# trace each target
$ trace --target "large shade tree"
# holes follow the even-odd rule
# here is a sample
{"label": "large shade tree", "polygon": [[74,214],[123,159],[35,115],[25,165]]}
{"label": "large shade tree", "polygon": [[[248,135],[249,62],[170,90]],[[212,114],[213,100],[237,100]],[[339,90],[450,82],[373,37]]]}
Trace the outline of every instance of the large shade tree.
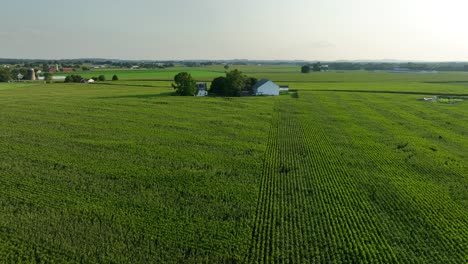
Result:
{"label": "large shade tree", "polygon": [[185,72],[181,72],[174,77],[174,82],[171,86],[176,90],[176,94],[178,95],[185,96],[191,96],[195,95],[196,89],[196,85],[195,81],[189,73]]}
{"label": "large shade tree", "polygon": [[227,87],[225,94],[227,96],[240,96],[242,91],[245,87],[246,85],[247,77],[240,71],[236,69],[226,73]]}
{"label": "large shade tree", "polygon": [[0,67],[0,82],[6,82],[12,79],[12,74],[9,68],[4,67]]}
{"label": "large shade tree", "polygon": [[220,76],[222,77],[218,77],[213,80],[210,87],[210,93],[217,95],[223,95],[225,92],[226,87],[227,89],[227,81],[226,77]]}

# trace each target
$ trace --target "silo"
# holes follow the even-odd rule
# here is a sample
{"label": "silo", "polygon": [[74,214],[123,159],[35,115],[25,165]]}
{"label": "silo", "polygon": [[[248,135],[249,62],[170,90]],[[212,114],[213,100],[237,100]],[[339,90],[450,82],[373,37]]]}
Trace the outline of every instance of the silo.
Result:
{"label": "silo", "polygon": [[36,80],[36,76],[35,71],[32,67],[29,71],[30,77],[31,80],[35,81]]}

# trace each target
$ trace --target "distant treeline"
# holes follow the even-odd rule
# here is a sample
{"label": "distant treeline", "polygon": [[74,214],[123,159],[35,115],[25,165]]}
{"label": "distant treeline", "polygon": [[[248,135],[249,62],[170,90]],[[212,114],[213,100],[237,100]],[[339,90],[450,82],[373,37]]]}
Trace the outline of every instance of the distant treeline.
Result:
{"label": "distant treeline", "polygon": [[[312,65],[317,62],[297,61],[260,61],[238,60],[229,60],[183,61],[178,60],[168,61],[156,61],[144,60],[140,61],[130,60],[87,59],[46,60],[12,59],[4,59],[0,58],[0,65],[19,65],[26,68],[42,68],[44,64],[53,66],[57,64],[64,68],[72,68],[78,70],[89,70],[89,66],[83,66],[86,65],[121,68],[143,68],[150,69],[174,67],[176,64],[188,67],[201,67],[205,66],[226,64],[239,65],[256,65],[261,64],[262,66],[275,65],[288,65],[295,66]],[[322,62],[322,65],[328,65],[328,70],[393,70],[397,68],[402,68],[411,70],[442,71],[468,71],[468,62],[364,62],[338,61],[336,62]]]}
{"label": "distant treeline", "polygon": [[426,63],[362,63],[337,62],[327,63],[330,70],[393,70],[397,68],[403,69],[402,68],[411,70],[432,71],[468,71],[468,63],[462,62]]}
{"label": "distant treeline", "polygon": [[136,66],[139,68],[153,69],[160,68],[166,68],[175,67],[174,63],[170,62],[141,62],[119,61],[102,61],[80,60],[76,61],[70,60],[44,60],[38,61],[26,60],[13,60],[7,59],[5,60],[0,60],[0,65],[16,65],[17,67],[32,68],[44,68],[45,65],[53,67],[54,65],[58,65],[62,68],[72,68],[76,70],[84,70],[82,71],[90,70],[89,66],[83,66],[85,65],[98,66],[117,68],[133,68]]}

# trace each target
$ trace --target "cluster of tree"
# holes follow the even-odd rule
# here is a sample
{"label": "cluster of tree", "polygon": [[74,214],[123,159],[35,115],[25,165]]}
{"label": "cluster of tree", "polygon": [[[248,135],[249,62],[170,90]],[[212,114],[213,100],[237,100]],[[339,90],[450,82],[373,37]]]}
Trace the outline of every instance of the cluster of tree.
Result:
{"label": "cluster of tree", "polygon": [[174,82],[172,86],[175,90],[177,95],[184,96],[191,96],[195,95],[196,91],[196,83],[195,81],[189,73],[185,72],[182,72],[177,74],[174,78]]}
{"label": "cluster of tree", "polygon": [[0,67],[0,82],[7,82],[11,80],[12,80],[12,76],[11,71],[9,68],[4,67]]}
{"label": "cluster of tree", "polygon": [[187,67],[200,67],[207,66],[218,65],[222,64],[220,62],[206,61],[197,62],[189,61],[182,61],[183,65]]}
{"label": "cluster of tree", "polygon": [[220,96],[241,96],[242,92],[253,92],[252,90],[253,86],[259,81],[255,78],[250,78],[237,69],[236,69],[231,71],[227,72],[225,77],[221,76],[216,78],[212,81],[210,89],[210,93]]}
{"label": "cluster of tree", "polygon": [[43,74],[44,76],[44,80],[48,83],[50,83],[52,81],[53,75],[53,74],[47,72]]}
{"label": "cluster of tree", "polygon": [[[78,75],[68,75],[67,77],[66,75],[65,82],[68,83],[77,83],[81,82],[84,78],[82,76]],[[94,77],[90,78],[93,79],[95,81],[106,81],[106,77],[104,75],[99,75],[98,77]],[[112,78],[113,82],[114,81],[118,80],[118,76],[116,75],[115,74]]]}
{"label": "cluster of tree", "polygon": [[140,63],[135,66],[139,66],[140,68],[153,69],[162,69],[167,68],[174,67],[174,64],[172,63],[157,63],[151,62],[153,63]]}
{"label": "cluster of tree", "polygon": [[319,72],[322,71],[323,67],[321,63],[319,62],[313,64],[312,65],[308,64],[302,66],[301,68],[301,72],[304,73],[310,73],[311,71],[315,72]]}
{"label": "cluster of tree", "polygon": [[[243,91],[252,92],[253,86],[259,81],[255,78],[250,78],[245,75],[239,70],[236,69],[231,71],[227,72],[225,77],[223,76],[215,78],[212,82],[210,89],[210,93],[220,96],[233,96],[231,97],[241,96]],[[196,82],[189,73],[185,72],[181,72],[174,77],[174,82],[172,86],[175,90],[177,95],[186,96],[191,96],[195,95],[196,91]]]}
{"label": "cluster of tree", "polygon": [[27,70],[29,69],[23,68],[15,68],[10,71],[11,75],[11,79],[13,80],[17,80],[19,75],[23,76],[23,79],[31,79],[31,72]]}
{"label": "cluster of tree", "polygon": [[16,68],[12,69],[3,67],[0,67],[0,82],[4,82],[12,80],[17,80],[19,75],[23,76],[23,78],[21,79],[28,80],[32,79],[32,72],[30,69],[22,68]]}
{"label": "cluster of tree", "polygon": [[[0,67],[0,82],[5,82],[13,80],[17,80],[19,75],[23,76],[22,80],[28,80],[32,79],[32,71],[28,69],[22,68],[16,68],[12,69],[4,67]],[[44,76],[44,80],[47,82],[51,82],[53,75],[47,72],[42,74]],[[37,72],[37,70],[34,71]]]}
{"label": "cluster of tree", "polygon": [[65,82],[68,83],[80,83],[83,78],[79,75],[68,75],[67,77],[66,75]]}

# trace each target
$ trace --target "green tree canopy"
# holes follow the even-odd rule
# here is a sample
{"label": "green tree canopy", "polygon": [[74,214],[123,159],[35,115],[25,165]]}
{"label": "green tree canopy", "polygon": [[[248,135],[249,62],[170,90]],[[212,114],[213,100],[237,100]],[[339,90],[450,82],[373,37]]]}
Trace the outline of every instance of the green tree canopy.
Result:
{"label": "green tree canopy", "polygon": [[12,79],[12,74],[9,68],[6,68],[2,66],[1,68],[0,66],[0,82],[6,82]]}
{"label": "green tree canopy", "polygon": [[212,93],[218,95],[222,95],[224,94],[227,87],[227,81],[226,77],[220,76],[222,77],[218,77],[213,80],[210,87],[210,93]]}
{"label": "green tree canopy", "polygon": [[53,74],[46,72],[44,74],[44,80],[48,83],[50,83],[52,79],[53,75]]}
{"label": "green tree canopy", "polygon": [[303,65],[301,68],[301,72],[304,73],[310,73],[311,69],[309,65]]}
{"label": "green tree canopy", "polygon": [[246,76],[242,74],[242,72],[236,69],[226,73],[227,87],[225,94],[227,96],[240,96],[241,92],[244,88],[246,84],[247,77]]}
{"label": "green tree canopy", "polygon": [[223,96],[240,96],[242,91],[250,91],[257,81],[257,78],[249,78],[240,71],[236,69],[226,73],[226,77],[218,77],[213,80],[210,89],[210,93]]}
{"label": "green tree canopy", "polygon": [[172,84],[172,87],[176,90],[176,94],[178,95],[185,96],[191,96],[195,95],[196,89],[196,84],[194,80],[190,74],[186,72],[181,72],[174,77],[174,82],[176,82]]}
{"label": "green tree canopy", "polygon": [[65,80],[66,84],[67,82],[70,83],[68,82],[80,83],[83,78],[79,75],[70,75],[66,76]]}
{"label": "green tree canopy", "polygon": [[322,69],[321,63],[319,62],[315,63],[313,65],[313,71],[316,72],[320,72]]}
{"label": "green tree canopy", "polygon": [[253,89],[252,89],[254,85],[258,82],[258,79],[253,77],[250,77],[246,79],[245,86],[243,90],[246,91],[253,92]]}
{"label": "green tree canopy", "polygon": [[116,81],[119,80],[119,79],[117,75],[113,75],[112,80],[112,81]]}

